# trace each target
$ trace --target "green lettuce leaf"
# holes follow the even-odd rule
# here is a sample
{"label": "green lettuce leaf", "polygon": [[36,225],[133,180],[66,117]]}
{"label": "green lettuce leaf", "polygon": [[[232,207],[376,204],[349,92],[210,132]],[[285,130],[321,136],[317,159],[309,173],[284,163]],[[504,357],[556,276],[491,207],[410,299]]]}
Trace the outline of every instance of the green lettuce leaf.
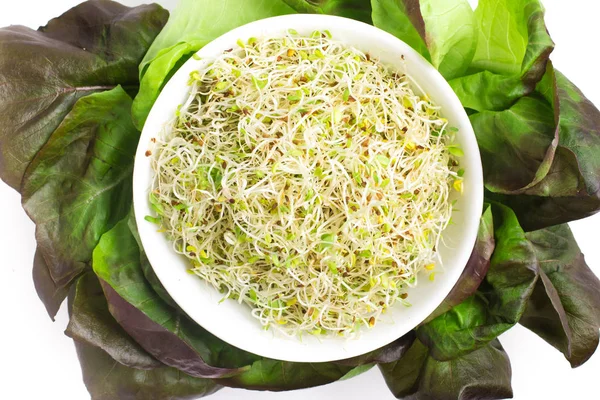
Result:
{"label": "green lettuce leaf", "polygon": [[120,84],[132,92],[136,92],[138,85],[137,67],[154,39],[166,21],[168,13],[157,5],[146,5],[134,8],[125,7],[116,2],[93,0],[79,5],[35,31],[22,26],[13,26],[0,29],[0,130],[0,178],[16,190],[20,190],[22,177],[28,165],[80,98],[93,93],[109,90]]}
{"label": "green lettuce leaf", "polygon": [[131,99],[120,86],[109,91],[91,94],[79,100],[32,161],[25,174],[22,192],[24,209],[36,224],[36,236],[39,252],[47,266],[47,271],[58,290],[65,288],[83,271],[89,267],[93,250],[102,235],[127,214],[131,206],[132,192],[131,184],[134,153],[138,142],[139,133],[132,124],[129,112]]}
{"label": "green lettuce leaf", "polygon": [[447,80],[464,74],[474,56],[478,40],[474,14],[472,9],[467,0],[420,0],[421,10],[425,24],[426,40],[432,63]]}
{"label": "green lettuce leaf", "polygon": [[251,366],[249,370],[230,378],[215,380],[216,382],[225,386],[255,390],[284,391],[320,386],[334,382],[343,379],[348,379],[347,375],[352,372],[356,374],[364,371],[334,363],[297,363],[281,361],[272,359],[263,358],[254,362]]}
{"label": "green lettuce leaf", "polygon": [[495,340],[486,346],[463,356],[450,361],[438,361],[430,357],[428,348],[417,340],[403,358],[393,363],[379,365],[387,385],[396,398],[407,400],[469,400],[473,399],[484,400],[504,399],[512,397],[510,362],[499,341]]}
{"label": "green lettuce leaf", "polygon": [[527,237],[532,243],[541,267],[541,276],[520,323],[537,334],[563,353],[573,367],[578,367],[587,361],[598,347],[600,323],[600,281],[586,264],[582,254],[567,224],[553,227],[528,233]]}
{"label": "green lettuce leaf", "polygon": [[420,341],[430,348],[431,357],[440,361],[446,361],[456,359],[484,346],[512,327],[517,322],[511,323],[505,322],[499,316],[491,314],[488,309],[488,301],[482,294],[478,292],[457,306],[428,323],[418,328],[418,336]]}
{"label": "green lettuce leaf", "polygon": [[298,13],[309,13],[335,15],[358,20],[370,24],[372,23],[371,14],[371,7],[370,0],[283,0]]}
{"label": "green lettuce leaf", "polygon": [[513,74],[519,72],[527,50],[528,36],[527,22],[525,6],[532,1],[526,0],[480,0],[475,11],[475,14],[480,34],[478,46],[472,63],[474,68],[504,74]]}
{"label": "green lettuce leaf", "polygon": [[554,45],[546,29],[544,21],[544,9],[539,0],[481,0],[475,12],[478,27],[479,39],[476,52],[470,68],[471,74],[449,81],[465,108],[479,111],[490,110],[504,110],[520,98],[533,92],[537,84],[543,76]]}
{"label": "green lettuce leaf", "polygon": [[166,84],[175,73],[195,52],[207,43],[194,41],[189,43],[179,43],[158,53],[156,57],[147,64],[142,71],[140,81],[140,88],[138,93],[134,100],[132,108],[132,115],[134,123],[139,130],[142,130],[146,119],[156,99]]}
{"label": "green lettuce leaf", "polygon": [[527,238],[512,210],[502,205],[493,205],[496,247],[486,277],[477,293],[449,311],[418,328],[417,333],[419,340],[430,348],[430,356],[437,360],[446,361],[460,357],[486,345],[516,324],[524,313],[539,276],[539,264],[532,245]]}
{"label": "green lettuce leaf", "polygon": [[538,277],[539,266],[531,244],[527,239],[513,211],[507,207],[499,204],[493,206],[496,248],[490,262],[490,267],[483,283],[479,290],[488,300],[488,310],[491,314],[496,316],[502,321],[511,324],[517,323],[525,309],[527,300],[530,296]]}
{"label": "green lettuce leaf", "polygon": [[151,46],[140,65],[140,90],[134,101],[132,112],[136,126],[141,130],[149,112],[160,92],[169,79],[183,63],[197,51],[211,41],[225,33],[235,28],[256,20],[286,14],[290,14],[295,11],[281,0],[232,0],[224,1],[202,0],[181,0],[171,15],[168,22]]}
{"label": "green lettuce leaf", "polygon": [[373,368],[376,364],[375,363],[371,363],[369,364],[365,364],[355,367],[344,375],[340,380],[341,381],[348,380],[367,372]]}
{"label": "green lettuce leaf", "polygon": [[105,352],[99,348],[75,341],[75,345],[81,366],[84,382],[93,400],[191,400],[207,396],[216,392],[221,388],[211,380],[191,377],[174,368],[162,367],[146,370],[131,368],[123,365],[113,359]]}
{"label": "green lettuce leaf", "polygon": [[473,11],[467,0],[372,0],[374,25],[394,35],[411,46],[426,58],[448,79],[460,76],[465,73],[473,58],[477,45],[477,34],[475,18]]}
{"label": "green lettuce leaf", "polygon": [[179,307],[164,287],[155,273],[145,253],[137,227],[133,211],[132,211],[127,222],[131,233],[135,239],[139,249],[139,260],[144,277],[153,290],[166,304],[175,309]]}
{"label": "green lettuce leaf", "polygon": [[475,293],[481,284],[485,277],[490,265],[490,260],[494,251],[495,246],[492,209],[490,205],[486,204],[481,218],[475,245],[470,257],[458,281],[448,295],[440,305],[425,321],[426,323],[445,313],[451,309],[464,301]]}
{"label": "green lettuce leaf", "polygon": [[431,62],[431,57],[424,39],[426,33],[423,19],[417,2],[409,0],[372,0],[372,14],[373,24],[377,27],[388,32],[402,40]]}
{"label": "green lettuce leaf", "polygon": [[97,277],[90,271],[82,275],[76,283],[74,292],[70,300],[70,319],[65,334],[78,342],[100,348],[121,364],[132,368],[143,369],[150,369],[164,366],[141,348],[123,329],[109,313],[107,302]]}

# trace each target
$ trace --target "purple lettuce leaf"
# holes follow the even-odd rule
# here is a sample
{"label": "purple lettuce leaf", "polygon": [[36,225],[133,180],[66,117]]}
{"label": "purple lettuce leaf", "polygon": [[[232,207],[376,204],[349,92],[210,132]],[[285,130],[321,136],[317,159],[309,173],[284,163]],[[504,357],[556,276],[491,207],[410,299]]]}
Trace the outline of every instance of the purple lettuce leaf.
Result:
{"label": "purple lettuce leaf", "polygon": [[146,370],[137,369],[125,366],[111,358],[108,354],[99,348],[75,341],[75,345],[81,366],[84,382],[91,396],[91,400],[193,400],[213,394],[221,388],[211,380],[191,377],[174,368],[162,367]]}
{"label": "purple lettuce leaf", "polygon": [[430,357],[428,348],[417,339],[402,359],[393,363],[379,365],[387,385],[396,398],[407,400],[490,400],[512,398],[511,377],[512,373],[509,358],[497,339],[486,346],[450,361],[438,361]]}
{"label": "purple lettuce leaf", "polygon": [[111,357],[123,365],[138,369],[151,369],[165,366],[155,359],[140,347],[123,329],[112,316],[109,311],[107,302],[98,279],[92,271],[83,274],[78,280],[70,297],[69,311],[70,319],[65,334],[80,343],[96,347],[104,351]]}
{"label": "purple lettuce leaf", "polygon": [[23,206],[30,217],[36,224],[36,235],[38,250],[34,270],[37,288],[51,313],[55,313],[65,291],[78,275],[88,269],[93,250],[102,235],[127,214],[131,205],[132,191],[131,187],[133,158],[139,135],[133,126],[130,116],[131,99],[120,86],[112,90],[92,94],[80,99],[28,166],[22,188]]}
{"label": "purple lettuce leaf", "polygon": [[[494,134],[505,138],[514,137],[497,147],[494,157],[504,159],[505,173],[520,183],[526,182],[533,176],[532,180],[524,186],[518,188],[513,184],[504,184],[499,180],[491,184],[486,183],[486,187],[489,191],[488,196],[504,203],[515,211],[523,228],[527,231],[535,230],[564,223],[592,215],[600,210],[600,159],[596,156],[600,145],[600,112],[573,83],[549,64],[546,75],[538,86],[539,104],[545,100],[553,108],[539,107],[543,112],[529,115],[527,123],[534,127],[546,127],[544,132],[520,130],[516,138],[509,130],[516,129],[505,117],[500,117],[508,125],[491,124],[492,118],[480,124],[477,115],[472,117],[475,128],[480,130],[478,135],[495,130]],[[534,154],[538,154],[532,165],[537,164],[537,169],[525,170],[522,162],[515,161],[517,157],[530,157]],[[554,124],[548,128],[548,122],[551,117],[550,109],[553,109]],[[515,145],[521,146],[517,150]]]}
{"label": "purple lettuce leaf", "polygon": [[29,163],[63,121],[78,100],[90,94],[110,90],[121,84],[135,94],[138,86],[138,66],[150,45],[165,23],[168,13],[158,5],[146,5],[134,8],[126,7],[118,3],[104,0],[93,0],[80,4],[36,31],[22,26],[12,26],[0,29],[0,130],[0,178],[16,190],[20,190],[22,178]]}
{"label": "purple lettuce leaf", "polygon": [[587,361],[598,347],[600,330],[600,281],[589,268],[568,226],[560,225],[528,233],[527,237],[531,242],[540,263],[540,278],[520,323],[537,334],[564,354],[573,367],[578,367]]}

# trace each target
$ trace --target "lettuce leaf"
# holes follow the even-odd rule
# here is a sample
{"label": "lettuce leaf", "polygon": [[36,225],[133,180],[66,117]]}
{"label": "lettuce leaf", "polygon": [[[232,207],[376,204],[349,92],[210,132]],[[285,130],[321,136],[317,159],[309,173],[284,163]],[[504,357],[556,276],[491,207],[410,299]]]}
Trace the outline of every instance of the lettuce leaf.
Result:
{"label": "lettuce leaf", "polygon": [[[25,173],[22,194],[23,207],[35,223],[39,255],[36,262],[40,279],[49,275],[55,287],[47,280],[41,281],[39,287],[45,287],[56,292],[68,287],[77,276],[89,267],[93,250],[101,236],[128,213],[132,199],[131,182],[132,178],[133,158],[139,136],[131,121],[130,115],[131,99],[120,86],[112,90],[92,94],[80,99],[34,158]],[[45,296],[53,302],[51,308],[56,309],[54,301],[63,299]],[[48,271],[43,269],[42,260]]]}
{"label": "lettuce leaf", "polygon": [[107,302],[97,277],[89,270],[79,278],[70,300],[70,319],[65,334],[78,342],[100,348],[121,364],[132,368],[143,369],[153,369],[164,365],[152,357],[146,352],[130,337],[110,314]]}
{"label": "lettuce leaf", "polygon": [[485,280],[479,288],[478,292],[454,308],[418,328],[417,333],[419,340],[430,348],[430,356],[437,360],[446,361],[460,357],[486,345],[516,324],[523,315],[538,280],[539,272],[539,264],[533,246],[527,238],[512,210],[502,205],[493,205],[496,247]]}
{"label": "lettuce leaf", "polygon": [[60,286],[55,283],[50,274],[50,270],[38,246],[34,256],[32,274],[34,285],[37,295],[44,305],[48,314],[53,321],[60,308],[60,307],[69,294],[69,290],[68,286]]}
{"label": "lettuce leaf", "polygon": [[438,361],[430,357],[428,349],[418,339],[403,358],[397,362],[379,365],[387,385],[396,398],[407,400],[468,400],[472,399],[485,400],[503,399],[512,397],[510,362],[499,341],[495,340],[486,346],[461,357],[448,361]]}
{"label": "lettuce leaf", "polygon": [[374,25],[394,35],[411,46],[426,58],[448,79],[460,76],[465,73],[473,58],[477,44],[477,33],[474,13],[467,0],[372,0]]}
{"label": "lettuce leaf", "polygon": [[152,42],[166,21],[168,13],[158,5],[148,5],[132,8],[110,1],[92,0],[79,5],[35,31],[22,26],[13,26],[0,29],[0,134],[0,178],[16,190],[20,190],[22,178],[29,163],[59,126],[77,101],[87,95],[112,89],[119,84],[134,94],[137,90],[138,84],[137,67]]}
{"label": "lettuce leaf", "polygon": [[532,243],[541,268],[539,280],[520,323],[537,334],[564,354],[573,367],[578,367],[587,361],[598,348],[600,324],[600,281],[588,267],[582,254],[576,243],[568,225],[560,225],[528,233],[527,237]]}
{"label": "lettuce leaf", "polygon": [[493,110],[505,110],[521,97],[532,93],[545,72],[549,57],[554,48],[554,44],[547,31],[544,21],[544,9],[539,0],[480,0],[475,13],[478,27],[479,39],[476,52],[468,74],[449,82],[465,108],[478,111]]}
{"label": "lettuce leaf", "polygon": [[355,357],[343,360],[336,361],[337,364],[344,365],[353,366],[370,365],[374,363],[390,363],[401,359],[413,344],[416,338],[416,332],[412,331],[397,339],[388,345],[374,351]]}
{"label": "lettuce leaf", "polygon": [[214,380],[218,383],[225,386],[255,390],[284,391],[320,386],[346,378],[349,373],[356,373],[357,369],[334,363],[298,363],[288,362],[265,358],[261,358],[253,363],[248,370],[238,375],[229,378]]}
{"label": "lettuce leaf", "polygon": [[213,394],[221,388],[211,380],[191,377],[174,368],[162,367],[146,370],[137,369],[125,366],[114,360],[105,352],[99,348],[75,341],[75,345],[81,366],[84,382],[93,400],[193,400]]}
{"label": "lettuce leaf", "polygon": [[445,313],[451,309],[464,301],[475,293],[483,281],[490,266],[490,260],[495,248],[494,229],[494,225],[491,206],[486,204],[481,218],[475,245],[470,257],[459,279],[448,295],[440,305],[423,323],[426,323]]}
{"label": "lettuce leaf", "polygon": [[372,23],[371,14],[371,7],[370,0],[283,0],[298,13],[310,13],[334,15],[353,19],[371,24]]}
{"label": "lettuce leaf", "polygon": [[373,24],[377,27],[401,39],[427,59],[431,60],[430,54],[424,39],[426,33],[423,19],[417,2],[408,0],[372,0],[372,14]]}
{"label": "lettuce leaf", "polygon": [[155,293],[168,305],[175,309],[179,307],[164,287],[158,278],[145,253],[137,227],[133,211],[131,212],[127,223],[133,237],[134,237],[139,249],[139,260],[144,277]]}
{"label": "lettuce leaf", "polygon": [[140,65],[140,90],[134,101],[132,112],[135,125],[141,130],[149,112],[160,92],[169,79],[185,61],[206,44],[225,33],[235,28],[256,20],[286,14],[290,14],[295,11],[281,0],[232,0],[224,1],[202,0],[181,0],[171,15],[168,22],[149,49]]}
{"label": "lettuce leaf", "polygon": [[[488,146],[496,146],[494,153],[495,161],[486,160],[483,165],[500,162],[504,169],[503,173],[512,178],[504,180],[499,178],[500,170],[495,171],[495,178],[485,184],[490,193],[489,197],[502,202],[514,209],[523,227],[528,231],[560,224],[592,215],[600,210],[600,162],[596,154],[600,144],[600,112],[571,81],[548,64],[548,71],[538,86],[537,96],[541,100],[533,100],[534,104],[527,113],[509,113],[476,115],[472,117],[478,138],[484,137],[484,148],[492,135],[500,138]],[[514,107],[522,110],[524,101],[533,102],[523,99]],[[516,160],[523,157],[529,169],[523,168],[525,162]],[[490,174],[486,172],[486,178],[490,179]],[[552,117],[555,123],[550,124]],[[518,187],[527,182],[525,186]]]}
{"label": "lettuce leaf", "polygon": [[527,19],[525,13],[525,6],[531,1],[527,0],[480,0],[475,12],[480,34],[479,43],[472,63],[474,68],[504,74],[511,74],[518,73],[526,53],[528,40],[527,27]]}
{"label": "lettuce leaf", "polygon": [[520,99],[510,108],[504,111],[485,111],[474,115],[470,117],[478,142],[483,166],[485,187],[492,192],[511,193],[528,189],[541,181],[547,175],[555,153],[556,143],[552,144],[555,138],[555,126],[552,106],[543,98],[528,96]]}

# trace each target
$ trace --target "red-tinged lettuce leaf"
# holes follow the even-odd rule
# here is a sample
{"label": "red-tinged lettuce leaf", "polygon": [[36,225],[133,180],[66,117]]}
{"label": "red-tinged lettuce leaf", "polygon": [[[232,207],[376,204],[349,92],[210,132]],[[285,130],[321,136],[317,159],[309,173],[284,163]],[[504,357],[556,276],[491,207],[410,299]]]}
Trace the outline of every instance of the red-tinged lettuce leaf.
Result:
{"label": "red-tinged lettuce leaf", "polygon": [[537,97],[523,97],[514,104],[510,109],[503,111],[486,111],[470,116],[480,150],[483,167],[485,187],[492,192],[509,193],[517,193],[528,189],[540,182],[548,173],[553,160],[558,141],[554,141],[555,135],[555,126],[552,107],[545,99]]}
{"label": "red-tinged lettuce leaf", "polygon": [[448,295],[440,305],[424,322],[426,323],[431,321],[464,301],[475,293],[483,281],[490,265],[490,261],[495,247],[493,218],[491,205],[486,204],[481,218],[476,241],[474,248],[462,274],[458,281]]}
{"label": "red-tinged lettuce leaf", "polygon": [[[519,190],[509,190],[501,186],[487,187],[494,190],[489,197],[502,202],[513,208],[525,230],[530,231],[560,224],[592,215],[600,209],[600,160],[597,156],[597,152],[600,147],[600,112],[573,83],[549,64],[547,74],[538,86],[538,91],[554,108],[555,127],[545,133],[546,141],[553,137],[549,145],[532,182]],[[503,172],[512,176],[521,176],[520,182],[526,181],[532,173],[516,168]],[[514,150],[505,145],[496,149],[495,157],[505,158]],[[541,154],[541,138],[536,153]],[[532,133],[522,132],[523,137]],[[532,142],[522,139],[533,147]],[[548,116],[543,118],[546,125]],[[496,127],[487,127],[490,131]]]}
{"label": "red-tinged lettuce leaf", "polygon": [[358,20],[370,24],[372,23],[371,12],[371,0],[282,0],[286,3],[298,13],[304,13],[321,14],[334,15]]}
{"label": "red-tinged lettuce leaf", "polygon": [[540,336],[563,353],[573,367],[578,367],[587,361],[598,347],[600,323],[600,281],[586,264],[582,254],[567,224],[553,227],[528,233],[527,238],[532,242],[541,267],[541,278],[520,323]]}
{"label": "red-tinged lettuce leaf", "polygon": [[485,278],[477,293],[449,311],[418,328],[417,335],[421,342],[430,347],[430,356],[436,360],[445,361],[460,357],[484,346],[515,325],[524,313],[539,276],[539,264],[532,245],[521,228],[515,215],[509,208],[499,205],[493,205],[496,247],[491,259],[489,269]]}
{"label": "red-tinged lettuce leaf", "polygon": [[240,373],[238,366],[243,366],[254,360],[247,360],[233,368],[223,368],[210,365],[206,362],[215,362],[218,356],[213,349],[225,345],[194,323],[182,312],[167,305],[152,289],[144,277],[140,263],[140,252],[136,241],[125,218],[103,236],[93,254],[93,269],[100,279],[108,302],[110,312],[116,320],[146,351],[165,364],[177,368],[190,375],[207,378],[215,378]]}
{"label": "red-tinged lettuce leaf", "polygon": [[424,40],[426,34],[424,22],[421,13],[418,0],[372,0],[372,14],[373,24],[377,27],[388,32],[402,40],[422,55],[431,62],[431,56]]}
{"label": "red-tinged lettuce leaf", "polygon": [[455,79],[449,82],[465,108],[478,111],[493,110],[503,110],[509,107],[520,98],[533,92],[544,74],[550,55],[554,48],[554,44],[547,31],[544,20],[544,9],[539,0],[480,0],[475,13],[478,26],[479,39],[476,53],[471,68],[472,74]]}
{"label": "red-tinged lettuce leaf", "polygon": [[13,26],[0,29],[0,140],[0,178],[18,191],[21,186],[22,176],[31,160],[62,122],[78,99],[93,93],[109,90],[120,84],[135,92],[138,86],[138,66],[150,45],[165,23],[169,14],[158,5],[146,5],[134,8],[125,7],[118,3],[102,0],[92,0],[79,5],[35,31],[22,26]]}
{"label": "red-tinged lettuce leaf", "polygon": [[486,346],[463,356],[450,361],[438,361],[430,357],[428,348],[417,340],[403,358],[393,363],[379,365],[387,385],[396,398],[407,400],[488,400],[512,398],[511,377],[512,372],[509,359],[497,339]]}
{"label": "red-tinged lettuce leaf", "polygon": [[53,321],[60,308],[61,305],[67,297],[69,293],[68,287],[61,287],[56,285],[50,274],[47,263],[44,259],[40,250],[36,248],[33,264],[32,277],[37,295],[44,305],[48,314]]}
{"label": "red-tinged lettuce leaf", "polygon": [[165,366],[152,357],[137,344],[123,329],[110,314],[107,302],[97,277],[90,271],[82,275],[74,286],[74,290],[70,298],[70,305],[69,309],[70,319],[65,334],[78,342],[97,347],[105,352],[121,364],[132,368],[143,369],[150,369]]}
{"label": "red-tinged lettuce leaf", "polygon": [[281,15],[294,13],[293,9],[282,0],[229,0],[225,2],[210,0],[181,0],[171,15],[168,22],[151,46],[139,67],[140,73],[140,90],[134,101],[132,112],[136,126],[141,130],[151,108],[162,89],[169,79],[185,61],[206,44],[232,29],[260,19]]}
{"label": "red-tinged lettuce leaf", "polygon": [[186,343],[175,333],[168,330],[161,325],[148,318],[144,313],[126,301],[106,282],[102,281],[102,285],[111,313],[117,321],[137,342],[141,343],[146,350],[166,365],[176,368],[192,376],[207,378],[222,378],[240,373],[245,369],[218,368],[208,365],[191,346]]}
{"label": "red-tinged lettuce leaf", "polygon": [[394,35],[408,44],[430,61],[448,80],[463,75],[469,66],[474,56],[477,44],[477,36],[476,23],[473,11],[467,0],[372,0],[373,11],[372,16],[374,25]]}
{"label": "red-tinged lettuce leaf", "polygon": [[91,396],[91,400],[193,400],[213,394],[221,388],[211,380],[191,377],[174,368],[162,367],[146,370],[131,368],[123,365],[113,359],[101,349],[75,341],[77,351],[83,375],[84,382]]}
{"label": "red-tinged lettuce leaf", "polygon": [[26,171],[22,189],[22,200],[24,209],[36,224],[36,236],[39,251],[47,265],[48,271],[57,288],[65,288],[83,271],[89,267],[93,250],[102,235],[127,214],[131,206],[132,194],[131,182],[132,178],[133,158],[139,136],[131,121],[129,112],[131,99],[120,86],[112,90],[93,94],[79,100],[48,141],[37,154]]}

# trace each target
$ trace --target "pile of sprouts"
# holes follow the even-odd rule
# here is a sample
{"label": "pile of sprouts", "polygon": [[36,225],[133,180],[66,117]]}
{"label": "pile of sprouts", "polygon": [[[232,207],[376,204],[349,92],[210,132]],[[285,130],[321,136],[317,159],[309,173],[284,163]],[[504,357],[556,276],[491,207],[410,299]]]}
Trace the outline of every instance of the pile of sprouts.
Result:
{"label": "pile of sprouts", "polygon": [[367,54],[332,40],[327,30],[304,38],[292,31],[282,38],[248,39],[191,74],[189,99],[179,107],[175,121],[166,129],[163,137],[153,139],[152,164],[155,174],[150,201],[159,218],[147,217],[158,223],[172,241],[175,251],[190,259],[190,271],[210,283],[227,297],[250,305],[253,314],[265,328],[273,327],[293,337],[302,333],[351,335],[364,326],[373,327],[381,314],[398,302],[409,305],[407,289],[416,285],[421,270],[430,281],[441,264],[436,251],[442,230],[450,223],[452,206],[449,198],[452,190],[462,191],[462,173],[455,158],[461,151],[452,142],[454,133],[431,100],[412,91],[416,84],[405,74],[391,70]]}

